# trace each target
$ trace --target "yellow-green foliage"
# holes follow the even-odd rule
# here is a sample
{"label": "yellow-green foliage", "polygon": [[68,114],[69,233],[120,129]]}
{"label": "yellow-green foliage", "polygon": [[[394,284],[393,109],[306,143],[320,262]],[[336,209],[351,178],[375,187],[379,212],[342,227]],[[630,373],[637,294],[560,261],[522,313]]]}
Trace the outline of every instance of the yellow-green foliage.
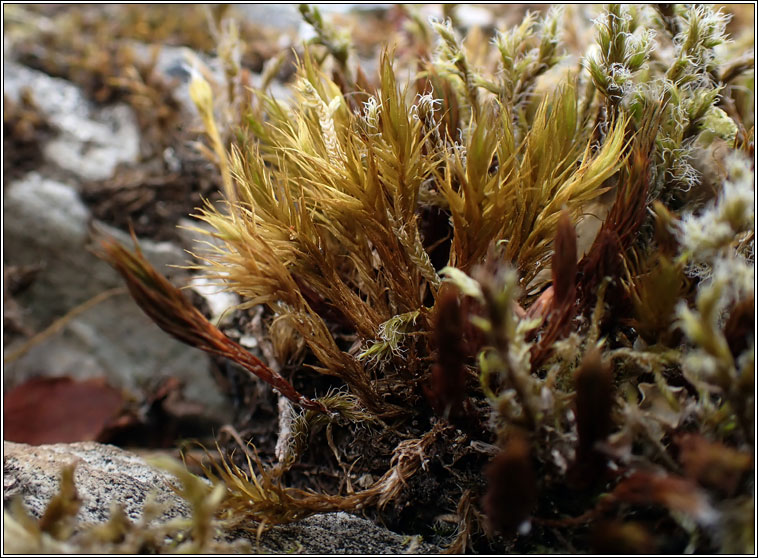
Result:
{"label": "yellow-green foliage", "polygon": [[[736,523],[710,504],[712,497],[733,508],[745,468],[733,461],[717,483],[729,496],[697,482],[725,443],[741,453],[754,448],[753,343],[746,303],[753,300],[754,178],[743,152],[752,150],[752,115],[730,104],[730,83],[751,64],[726,65],[725,17],[710,7],[608,6],[595,21],[595,43],[585,50],[576,73],[561,70],[560,16],[555,10],[496,35],[487,55],[474,56],[474,45],[450,21],[430,23],[439,38],[436,53],[410,68],[397,68],[392,47],[382,50],[374,80],[351,66],[350,47],[313,7],[301,10],[318,35],[300,57],[289,102],[258,90],[255,103],[237,118],[220,118],[215,102],[222,93],[197,77],[191,88],[224,179],[224,203],[203,206],[197,214],[211,229],[196,229],[211,238],[196,250],[199,270],[242,297],[242,308],[263,305],[309,349],[294,365],[329,376],[347,390],[320,399],[329,413],[315,405],[291,420],[277,467],[268,467],[253,453],[247,453],[247,470],[228,459],[217,465],[215,474],[231,487],[226,501],[233,513],[265,522],[290,521],[318,511],[382,507],[401,498],[405,484],[435,453],[449,479],[451,509],[460,509],[458,548],[469,543],[475,513],[472,497],[482,486],[453,470],[462,455],[498,455],[488,473],[494,496],[487,499],[492,526],[510,535],[538,512],[541,534],[613,515],[616,530],[595,533],[598,549],[614,536],[615,548],[648,549],[628,533],[654,535],[627,520],[626,505],[668,509],[674,527],[696,548],[699,535],[708,532],[706,549],[727,548],[720,536]],[[367,424],[382,425],[396,439],[386,473],[364,490],[339,496],[285,488],[280,478],[320,431],[341,466],[340,452],[331,435],[339,425],[354,435]],[[700,175],[695,169],[697,150],[712,150],[727,141],[728,165],[715,171],[718,200],[703,207]],[[672,447],[691,431],[702,431],[697,443],[712,453],[700,461]],[[498,494],[513,497],[513,509],[497,509]],[[563,506],[564,485],[578,497],[574,505]],[[600,229],[587,232],[593,212]],[[703,131],[713,121],[720,123],[715,134]],[[500,479],[517,470],[524,478]],[[425,47],[429,31],[416,34]]]}
{"label": "yellow-green foliage", "polygon": [[[546,266],[559,212],[566,208],[576,220],[584,206],[608,190],[607,181],[624,163],[626,120],[613,122],[600,148],[594,149],[590,130],[579,122],[575,84],[567,84],[540,104],[533,124],[523,141],[515,139],[508,106],[493,98],[478,103],[479,113],[461,130],[462,138],[450,138],[436,124],[443,109],[428,95],[415,96],[398,85],[388,52],[380,60],[380,84],[375,94],[354,93],[363,103],[357,107],[317,66],[308,53],[301,64],[291,107],[264,96],[265,118],[254,127],[261,131],[260,143],[233,148],[228,162],[236,187],[229,207],[206,208],[200,217],[212,225],[221,244],[198,255],[208,263],[204,270],[242,296],[248,305],[267,304],[298,331],[328,372],[342,377],[370,409],[381,409],[364,363],[337,348],[323,318],[323,305],[337,309],[346,326],[367,341],[383,338],[384,325],[396,316],[419,314],[419,328],[424,329],[428,292],[434,297],[440,284],[419,231],[418,216],[423,204],[435,204],[449,212],[453,230],[449,264],[468,271],[500,240],[506,243],[504,258],[517,264],[526,285]],[[216,132],[212,122],[207,125],[212,138]]]}

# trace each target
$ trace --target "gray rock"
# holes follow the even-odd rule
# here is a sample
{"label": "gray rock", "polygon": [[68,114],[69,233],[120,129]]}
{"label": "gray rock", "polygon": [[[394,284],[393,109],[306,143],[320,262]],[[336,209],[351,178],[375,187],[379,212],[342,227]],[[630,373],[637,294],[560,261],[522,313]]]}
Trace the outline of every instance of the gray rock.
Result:
{"label": "gray rock", "polygon": [[160,505],[165,506],[161,519],[166,520],[180,516],[186,516],[191,512],[188,504],[177,497],[171,486],[177,482],[171,474],[149,466],[141,457],[113,446],[88,442],[34,446],[3,441],[3,464],[4,506],[14,497],[20,496],[28,512],[35,517],[41,517],[50,499],[58,493],[60,486],[60,472],[62,468],[76,462],[75,485],[82,504],[77,517],[78,522],[89,524],[103,523],[109,519],[112,502],[121,504],[128,517],[135,522],[142,517],[144,502],[150,493]]}
{"label": "gray rock", "polygon": [[[159,76],[163,77],[167,82],[176,84],[172,94],[187,118],[195,118],[199,114],[190,96],[188,87],[192,77],[190,60],[187,54],[191,54],[211,67],[215,60],[201,53],[192,51],[186,47],[181,47],[165,45],[162,44],[155,60],[154,72]],[[128,43],[137,58],[146,63],[151,61],[154,54],[152,46],[138,41],[129,41]],[[224,76],[221,68],[214,68],[214,75],[220,79]]]}
{"label": "gray rock", "polygon": [[[6,389],[36,375],[67,375],[77,378],[104,376],[115,387],[138,392],[151,378],[174,376],[185,382],[187,398],[207,405],[215,411],[223,411],[227,406],[209,372],[209,360],[204,353],[173,340],[150,321],[126,293],[107,299],[73,318],[61,332],[32,347],[25,355],[5,366],[4,385]],[[71,186],[31,173],[20,180],[7,185],[3,201],[5,265],[40,265],[41,269],[34,282],[17,300],[27,309],[23,322],[34,330],[40,331],[79,305],[108,290],[124,286],[123,281],[117,273],[88,250],[90,213]],[[140,241],[141,248],[153,265],[180,285],[187,281],[187,273],[168,266],[185,264],[189,257],[174,244]],[[132,242],[124,232],[99,225],[128,246]],[[18,348],[17,343],[3,348],[6,355]]]}
{"label": "gray rock", "polygon": [[34,301],[33,314],[29,316],[33,326],[45,325],[58,316],[102,291],[118,284],[116,274],[86,250],[90,213],[72,186],[42,176],[33,171],[21,179],[7,185],[4,193],[3,206],[4,221],[3,225],[6,263],[13,265],[40,265],[44,268],[28,293],[30,299]]}
{"label": "gray rock", "polygon": [[98,108],[88,101],[80,89],[68,81],[50,76],[5,59],[3,92],[14,100],[18,100],[23,89],[30,88],[35,103],[58,133],[43,146],[43,154],[47,160],[85,180],[100,180],[110,178],[119,164],[135,162],[139,155],[139,130],[135,115],[131,108],[124,104],[120,104]]}
{"label": "gray rock", "polygon": [[240,4],[235,6],[235,10],[244,17],[255,23],[284,31],[293,31],[298,28],[302,19],[296,4],[279,3],[281,4]]}
{"label": "gray rock", "polygon": [[266,551],[281,554],[301,553],[316,554],[395,554],[438,553],[439,549],[421,541],[420,537],[403,536],[376,525],[370,521],[344,512],[315,515],[293,524],[276,526],[262,536],[261,545]]}
{"label": "gray rock", "polygon": [[[83,503],[77,518],[82,523],[99,524],[109,520],[111,502],[120,503],[132,521],[140,520],[145,499],[151,495],[165,507],[162,520],[189,516],[190,508],[170,487],[177,482],[168,474],[149,465],[140,457],[112,446],[90,442],[36,446],[4,442],[4,504],[19,495],[32,516],[41,517],[48,502],[59,490],[59,470],[73,461],[78,462],[75,474],[76,490]],[[380,527],[367,520],[343,512],[314,515],[296,523],[276,526],[263,533],[259,545],[254,536],[247,535],[256,551],[264,553],[363,554],[436,553],[440,550],[422,542],[416,537],[407,537]],[[239,535],[229,534],[227,538],[232,539]]]}

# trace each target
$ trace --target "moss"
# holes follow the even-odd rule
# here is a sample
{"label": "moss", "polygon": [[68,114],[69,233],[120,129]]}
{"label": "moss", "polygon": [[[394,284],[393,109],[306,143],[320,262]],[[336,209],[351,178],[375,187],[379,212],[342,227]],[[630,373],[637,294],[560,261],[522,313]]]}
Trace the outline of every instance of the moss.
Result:
{"label": "moss", "polygon": [[[290,104],[258,90],[254,103],[233,118],[221,117],[217,99],[229,101],[240,74],[227,70],[224,84],[211,84],[198,74],[191,88],[223,178],[224,202],[197,210],[213,243],[197,251],[199,271],[242,297],[244,308],[260,305],[305,349],[289,364],[309,391],[303,395],[277,373],[257,374],[301,410],[291,448],[280,463],[267,463],[246,447],[247,463],[217,462],[215,477],[229,488],[221,508],[240,522],[284,523],[325,510],[366,510],[398,527],[412,515],[440,500],[438,491],[424,489],[420,478],[431,475],[458,519],[458,536],[451,549],[486,551],[534,547],[540,539],[570,548],[722,551],[752,489],[747,480],[728,498],[689,473],[671,440],[692,430],[734,452],[754,452],[753,341],[731,345],[723,329],[733,308],[753,297],[754,176],[745,155],[753,136],[716,105],[730,94],[721,79],[732,49],[723,34],[727,17],[707,6],[665,8],[610,6],[595,20],[595,43],[585,46],[578,74],[558,74],[559,85],[548,90],[539,83],[562,59],[556,12],[527,17],[522,25],[497,34],[490,56],[475,57],[472,45],[450,21],[433,23],[416,40],[438,35],[432,57],[415,61],[406,81],[391,49],[382,50],[376,77],[356,68],[349,43],[311,7],[302,11],[318,36],[299,61]],[[146,312],[172,335],[212,352],[229,343],[168,296],[170,287],[124,249],[109,245],[108,259],[124,274]],[[730,166],[716,202],[706,207],[684,194],[701,183],[692,163],[695,142],[711,132],[727,138]],[[296,489],[283,484],[297,460],[322,455],[343,480],[342,493]],[[578,231],[587,226],[587,212],[602,210],[605,219],[583,254],[577,248]],[[390,444],[379,450],[381,459],[361,462],[366,432],[383,432]],[[319,390],[319,374],[341,387],[339,396]],[[358,491],[350,479],[374,473],[378,479]],[[586,529],[605,522],[614,527],[606,537]],[[225,350],[224,356],[249,366],[244,352]],[[447,226],[433,227],[432,215],[443,216]],[[710,130],[714,117],[728,126]]]}

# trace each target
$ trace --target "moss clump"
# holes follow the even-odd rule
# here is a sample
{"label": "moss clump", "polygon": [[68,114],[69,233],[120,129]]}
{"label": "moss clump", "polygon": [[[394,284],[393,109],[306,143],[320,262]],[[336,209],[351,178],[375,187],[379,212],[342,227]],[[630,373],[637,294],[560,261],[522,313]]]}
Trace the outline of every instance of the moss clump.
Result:
{"label": "moss clump", "polygon": [[[254,452],[244,464],[216,463],[216,475],[227,483],[226,510],[244,527],[292,520],[321,510],[368,510],[397,528],[418,529],[430,534],[439,517],[452,518],[458,533],[446,541],[455,550],[618,549],[645,551],[724,551],[752,529],[752,518],[741,511],[753,493],[744,458],[754,452],[754,323],[741,317],[754,297],[754,197],[752,116],[730,104],[730,84],[753,65],[729,65],[735,47],[724,34],[728,17],[706,6],[664,8],[610,6],[595,19],[595,38],[572,69],[559,32],[560,12],[551,11],[495,36],[493,48],[480,33],[463,39],[451,22],[416,22],[411,39],[424,46],[437,36],[433,55],[413,61],[408,81],[393,62],[396,50],[384,49],[373,78],[354,65],[349,43],[312,9],[303,9],[318,38],[299,60],[291,103],[257,92],[254,104],[232,118],[219,117],[213,100],[236,86],[234,71],[214,87],[198,72],[191,87],[223,177],[225,203],[203,207],[197,215],[211,227],[209,246],[198,251],[199,269],[242,297],[244,309],[263,304],[270,316],[278,361],[294,372],[303,393],[269,373],[257,374],[284,395],[279,463],[264,464]],[[186,321],[192,310],[149,293],[166,288],[124,251],[112,249],[108,257],[138,290],[137,300],[172,335],[215,353],[207,325]],[[344,481],[342,493],[288,488],[281,482],[307,453],[327,458]],[[693,164],[698,149],[711,147],[713,116],[728,120],[725,163],[711,196],[693,195],[702,182]],[[714,466],[721,447],[725,474],[713,483],[695,472]],[[351,484],[358,474],[372,479],[359,489]],[[248,356],[223,353],[244,365]],[[686,451],[694,441],[704,452]]]}

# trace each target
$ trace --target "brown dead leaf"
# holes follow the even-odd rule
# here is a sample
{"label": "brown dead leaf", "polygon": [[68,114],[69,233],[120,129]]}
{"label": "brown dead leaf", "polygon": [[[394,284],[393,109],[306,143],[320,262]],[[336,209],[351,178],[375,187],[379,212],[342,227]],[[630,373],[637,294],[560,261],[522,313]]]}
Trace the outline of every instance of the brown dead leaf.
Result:
{"label": "brown dead leaf", "polygon": [[120,413],[124,405],[124,399],[120,391],[106,384],[105,379],[97,378],[79,381],[68,377],[45,378],[41,377],[29,380],[5,393],[3,414],[6,440],[34,445],[96,440],[106,428]]}

